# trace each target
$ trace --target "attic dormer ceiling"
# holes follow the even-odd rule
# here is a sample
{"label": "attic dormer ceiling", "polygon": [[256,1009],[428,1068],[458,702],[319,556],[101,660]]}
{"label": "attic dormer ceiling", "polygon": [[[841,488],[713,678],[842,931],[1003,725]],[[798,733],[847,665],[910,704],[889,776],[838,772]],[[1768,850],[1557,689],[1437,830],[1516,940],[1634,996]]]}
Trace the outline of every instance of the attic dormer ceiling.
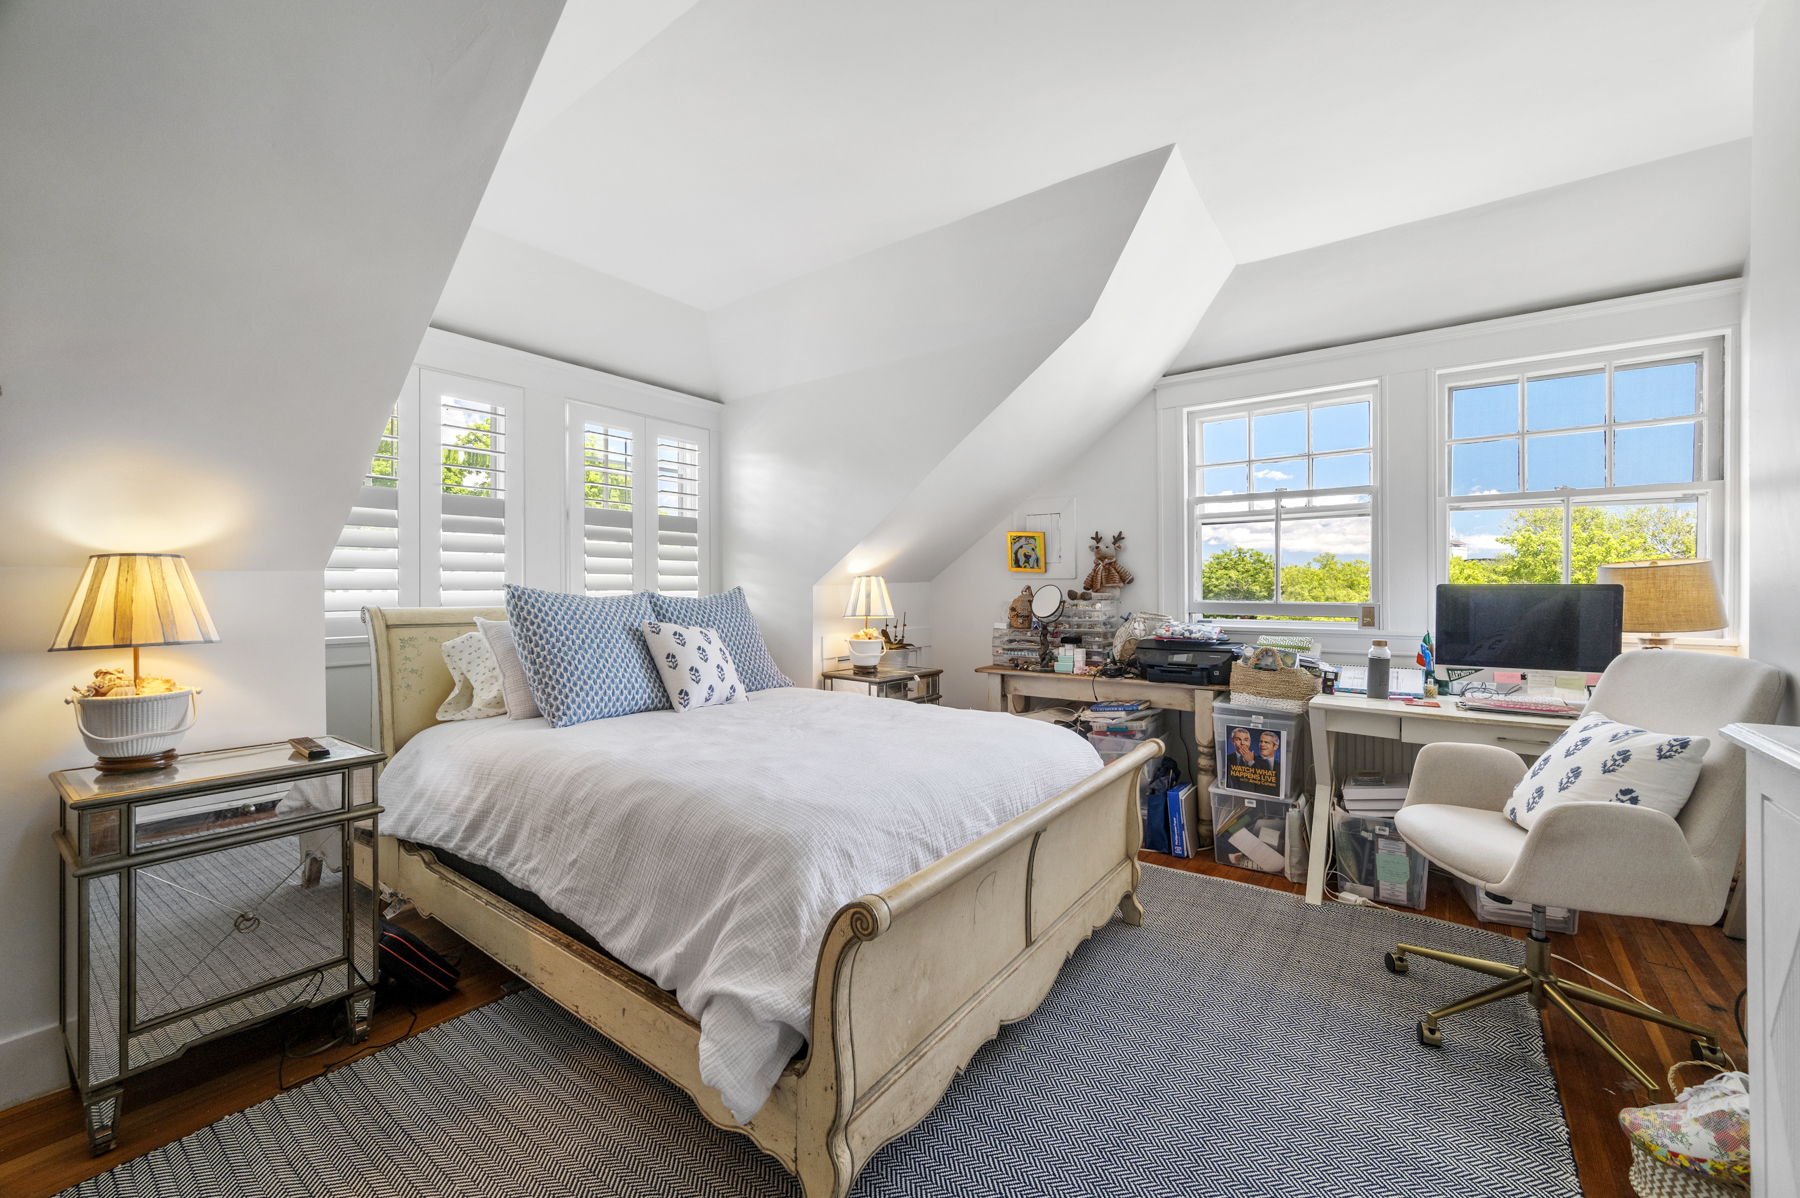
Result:
{"label": "attic dormer ceiling", "polygon": [[1159,146],[1177,145],[1203,204],[1239,263],[1271,258],[1747,137],[1751,31],[1757,0],[1524,0],[1512,4],[1399,0],[1370,5],[1301,0],[1255,5],[1235,1],[925,0],[904,5],[846,4],[825,0],[572,0],[476,220],[478,227],[705,312]]}

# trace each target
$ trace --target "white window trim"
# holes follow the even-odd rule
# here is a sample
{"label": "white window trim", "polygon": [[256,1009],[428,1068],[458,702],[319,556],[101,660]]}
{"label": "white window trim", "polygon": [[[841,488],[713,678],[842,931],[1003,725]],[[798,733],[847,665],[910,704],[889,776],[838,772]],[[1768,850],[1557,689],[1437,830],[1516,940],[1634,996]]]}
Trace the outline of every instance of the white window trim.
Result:
{"label": "white window trim", "polygon": [[[1741,612],[1743,556],[1732,541],[1740,534],[1743,491],[1738,355],[1743,282],[1733,279],[1554,309],[1166,376],[1157,383],[1158,567],[1157,609],[1174,614],[1183,608],[1189,564],[1182,501],[1185,484],[1184,409],[1252,395],[1273,395],[1329,387],[1349,378],[1377,378],[1381,384],[1381,508],[1376,592],[1383,597],[1372,629],[1299,622],[1290,629],[1316,636],[1339,658],[1362,653],[1374,636],[1404,647],[1429,628],[1441,554],[1405,547],[1447,545],[1447,533],[1438,511],[1440,420],[1435,373],[1536,358],[1619,352],[1632,347],[1717,337],[1723,340],[1721,397],[1724,543],[1715,554],[1727,612]],[[1697,648],[1728,649],[1735,645],[1736,624],[1719,637],[1683,638]],[[1229,627],[1250,636],[1281,631],[1281,621],[1258,621]]]}
{"label": "white window trim", "polygon": [[[723,406],[714,401],[441,330],[428,329],[399,399],[403,439],[423,417],[421,370],[518,389],[523,397],[516,416],[509,416],[509,453],[515,455],[507,500],[507,580],[548,589],[568,588],[570,506],[568,502],[569,404],[574,401],[647,421],[652,439],[660,427],[681,435],[693,430],[705,434],[701,476],[702,512],[700,571],[702,590],[716,589],[719,577],[715,511]],[[436,574],[406,567],[406,562],[436,562],[435,547],[424,544],[436,527],[438,473],[433,462],[424,471],[408,459],[402,466],[400,505],[403,606],[435,601],[433,596],[420,597],[424,579]],[[366,635],[327,637],[328,659],[342,663],[365,655]]]}
{"label": "white window trim", "polygon": [[[1213,468],[1197,459],[1198,429],[1202,423],[1243,415],[1252,422],[1255,416],[1363,401],[1370,404],[1370,483],[1366,486],[1286,489],[1245,493],[1244,502],[1321,496],[1367,494],[1370,502],[1329,509],[1332,515],[1370,517],[1371,598],[1360,602],[1328,603],[1285,601],[1220,601],[1210,606],[1229,606],[1244,615],[1268,614],[1254,622],[1256,627],[1319,627],[1317,622],[1303,617],[1325,616],[1356,621],[1363,607],[1379,602],[1380,517],[1382,470],[1380,442],[1381,400],[1379,380],[1358,380],[1281,395],[1258,395],[1183,409],[1184,485],[1191,484],[1201,470]],[[1200,595],[1200,561],[1195,549],[1198,528],[1203,522],[1197,512],[1208,503],[1232,502],[1235,497],[1202,495],[1195,488],[1184,495],[1187,555],[1183,600],[1176,614],[1183,619],[1207,606]],[[1275,570],[1277,594],[1280,586],[1280,524],[1299,517],[1275,518]],[[1299,457],[1311,460],[1358,450],[1313,452],[1309,418],[1307,448]],[[1241,516],[1252,520],[1254,513],[1246,510]],[[1246,453],[1253,450],[1247,439]]]}

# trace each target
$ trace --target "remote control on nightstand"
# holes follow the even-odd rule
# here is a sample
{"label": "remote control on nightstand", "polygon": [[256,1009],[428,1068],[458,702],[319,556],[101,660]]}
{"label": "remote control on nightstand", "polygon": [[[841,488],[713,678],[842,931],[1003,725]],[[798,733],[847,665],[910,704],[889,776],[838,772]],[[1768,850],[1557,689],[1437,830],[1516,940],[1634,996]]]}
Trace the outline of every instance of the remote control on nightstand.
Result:
{"label": "remote control on nightstand", "polygon": [[309,760],[317,760],[331,756],[331,750],[316,739],[309,737],[290,738],[288,742],[293,748],[295,752]]}

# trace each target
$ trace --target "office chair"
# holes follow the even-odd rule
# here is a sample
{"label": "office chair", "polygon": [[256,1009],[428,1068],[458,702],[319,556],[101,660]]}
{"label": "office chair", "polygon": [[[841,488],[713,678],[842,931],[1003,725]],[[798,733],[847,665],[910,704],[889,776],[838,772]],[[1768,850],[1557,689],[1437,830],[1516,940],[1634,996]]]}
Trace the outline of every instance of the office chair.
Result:
{"label": "office chair", "polygon": [[1726,656],[1663,650],[1639,650],[1616,657],[1593,692],[1588,709],[1618,721],[1661,732],[1705,736],[1711,743],[1692,794],[1677,818],[1647,807],[1613,803],[1575,803],[1546,808],[1529,831],[1510,822],[1501,809],[1529,766],[1510,749],[1478,744],[1430,744],[1421,749],[1396,827],[1407,841],[1436,864],[1496,896],[1531,907],[1532,923],[1522,966],[1400,943],[1385,959],[1391,972],[1407,974],[1413,956],[1439,961],[1501,979],[1496,985],[1422,1017],[1417,1038],[1426,1046],[1442,1046],[1440,1020],[1513,995],[1529,993],[1535,1006],[1560,1009],[1653,1094],[1658,1084],[1575,1004],[1596,1006],[1675,1028],[1692,1036],[1694,1056],[1716,1062],[1723,1060],[1714,1032],[1634,1002],[1559,978],[1553,973],[1544,910],[1555,907],[1701,924],[1714,923],[1724,909],[1746,825],[1743,751],[1719,737],[1719,728],[1734,722],[1770,722],[1778,713],[1785,675],[1764,663]]}

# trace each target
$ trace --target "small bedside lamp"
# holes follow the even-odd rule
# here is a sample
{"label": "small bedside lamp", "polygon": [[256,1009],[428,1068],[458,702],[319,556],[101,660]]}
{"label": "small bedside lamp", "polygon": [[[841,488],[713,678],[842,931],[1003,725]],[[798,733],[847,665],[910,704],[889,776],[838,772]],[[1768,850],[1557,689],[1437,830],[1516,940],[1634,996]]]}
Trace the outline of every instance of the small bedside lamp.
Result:
{"label": "small bedside lamp", "polygon": [[194,693],[189,687],[142,695],[139,647],[218,642],[220,638],[184,557],[178,554],[92,554],[49,651],[131,647],[132,659],[130,682],[121,695],[86,695],[68,701],[76,706],[78,727],[104,774],[158,769],[173,762],[176,745],[195,720]]}
{"label": "small bedside lamp", "polygon": [[895,615],[885,579],[877,574],[854,578],[849,601],[844,612],[846,618],[862,617],[864,627],[850,635],[849,646],[853,667],[858,672],[873,673],[878,667],[887,643],[878,631],[869,627],[870,618],[889,619]]}
{"label": "small bedside lamp", "polygon": [[1727,622],[1709,560],[1666,559],[1623,562],[1598,566],[1596,582],[1603,584],[1618,584],[1624,588],[1623,631],[1645,633],[1643,641],[1646,648],[1667,648],[1671,642],[1670,633],[1708,631],[1723,628]]}

